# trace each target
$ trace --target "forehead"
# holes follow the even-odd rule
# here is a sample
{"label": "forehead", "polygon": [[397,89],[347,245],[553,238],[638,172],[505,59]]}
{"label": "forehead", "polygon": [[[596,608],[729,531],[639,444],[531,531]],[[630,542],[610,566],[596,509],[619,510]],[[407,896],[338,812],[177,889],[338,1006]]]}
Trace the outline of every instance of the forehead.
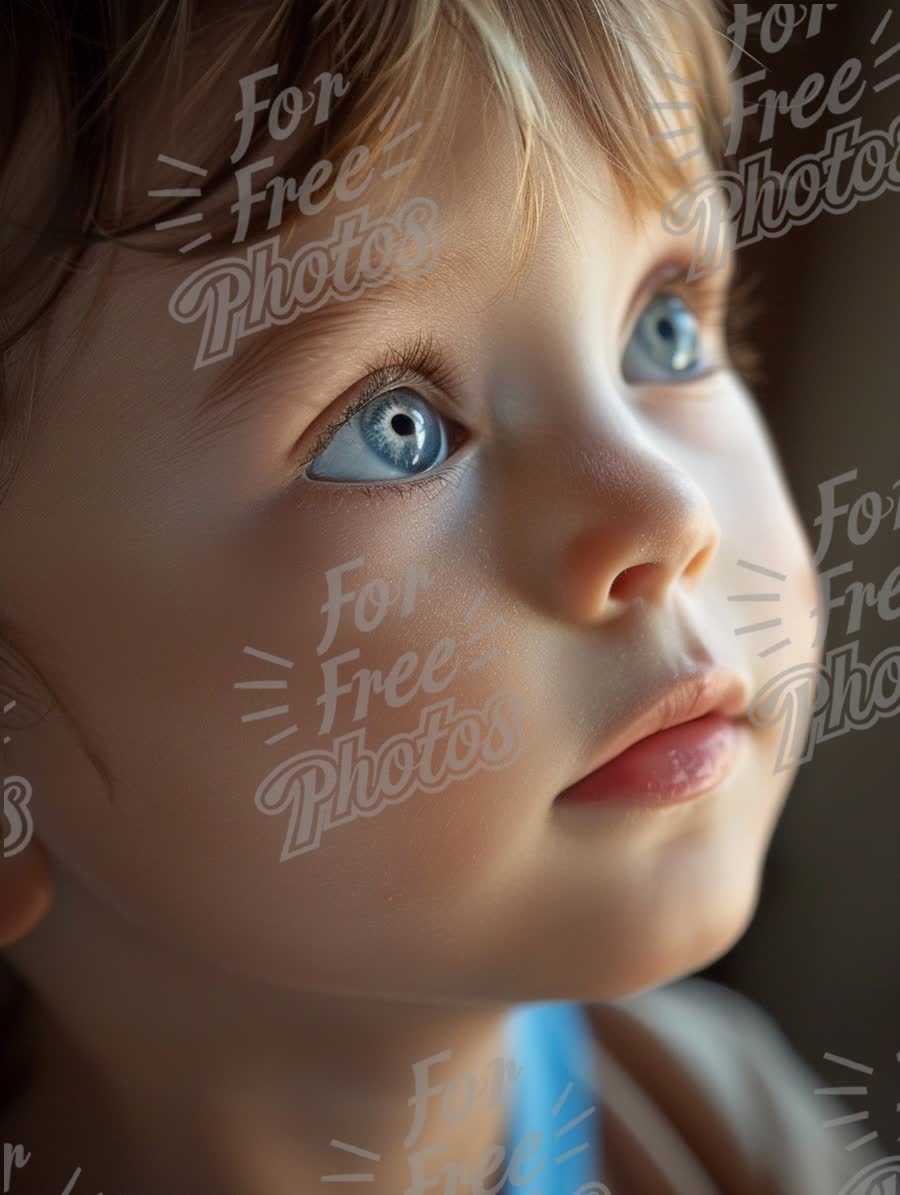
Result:
{"label": "forehead", "polygon": [[[454,255],[455,266],[462,267],[469,256],[461,243],[496,237],[497,230],[483,226],[491,199],[502,202],[518,180],[511,140],[497,136],[497,113],[477,100],[472,88],[463,90],[449,120],[393,96],[362,112],[371,134],[329,145],[326,128],[317,126],[315,111],[321,109],[325,126],[329,95],[337,89],[352,90],[352,82],[337,74],[315,86],[272,93],[264,80],[239,79],[206,110],[207,128],[195,127],[182,143],[180,155],[142,151],[141,175],[155,184],[146,187],[143,219],[150,204],[182,200],[179,212],[156,219],[132,244],[152,246],[198,261],[233,245],[254,245],[278,235],[284,248],[327,241],[328,234],[354,212],[363,212],[363,223],[382,217],[415,198],[440,203],[440,225],[459,246]],[[222,179],[210,187],[210,170],[194,165],[203,160],[202,143],[213,129],[224,135],[230,156],[222,164]],[[246,141],[251,106],[263,125],[263,139],[250,147]],[[303,108],[309,109],[300,121],[295,115]],[[351,255],[361,247],[355,243],[349,246]]]}
{"label": "forehead", "polygon": [[[521,178],[522,155],[513,151],[522,134],[511,112],[503,108],[487,69],[467,55],[454,65],[454,81],[446,93],[425,82],[417,98],[330,69],[322,52],[301,85],[279,86],[274,65],[232,63],[201,107],[175,102],[158,127],[171,127],[164,144],[154,145],[148,132],[153,122],[142,121],[122,148],[133,161],[130,206],[153,224],[134,242],[191,254],[194,261],[227,245],[260,240],[278,231],[285,240],[315,241],[331,227],[343,208],[394,209],[400,199],[439,190],[444,198],[442,220],[466,225],[471,235],[490,200],[503,205],[511,188],[515,197]],[[665,81],[653,72],[636,48],[633,62],[646,95],[661,180],[666,177],[669,191],[708,168],[699,121],[678,110],[689,102],[672,100],[673,88],[691,96],[687,69]],[[630,171],[620,149],[611,153],[574,117],[556,77],[538,62],[532,71],[561,141],[565,156],[608,204],[614,204],[616,180]],[[546,196],[553,195],[543,153],[533,153],[528,166]],[[192,61],[195,73],[225,48],[224,43]],[[598,61],[592,66],[598,83],[609,73],[609,65]],[[643,126],[633,130],[634,140],[651,141]],[[249,143],[253,122],[258,126],[257,141]],[[511,232],[512,207],[502,223]],[[170,216],[165,209],[174,203],[180,206]]]}
{"label": "forehead", "polygon": [[[293,338],[320,333],[330,318],[349,325],[370,309],[389,325],[392,309],[408,314],[411,302],[434,302],[437,295],[484,298],[491,286],[503,287],[512,273],[517,224],[516,201],[522,176],[514,121],[501,107],[486,72],[467,62],[459,73],[459,84],[445,109],[398,94],[372,100],[357,80],[328,71],[324,59],[305,86],[276,87],[274,64],[243,69],[235,62],[196,119],[178,107],[168,121],[149,122],[129,146],[134,160],[132,203],[146,219],[148,206],[161,214],[125,244],[159,251],[150,264],[166,272],[170,294],[183,292],[197,276],[211,280],[200,300],[206,302],[216,287],[234,286],[252,257],[253,287],[262,293],[299,258],[331,265],[340,257],[346,275],[357,275],[362,258],[377,280],[348,304],[329,300],[288,320],[270,320],[236,355],[256,357],[277,336],[279,323],[294,322]],[[654,221],[659,235],[659,207],[626,211],[603,147],[573,118],[548,73],[537,74],[564,145],[566,156],[589,185],[599,205],[581,195],[555,191],[544,160],[534,157],[531,167],[544,204],[536,234],[544,238],[543,270],[562,269],[548,261],[573,228],[587,258],[615,260],[628,251],[627,223]],[[418,284],[421,272],[390,269],[389,257],[404,229],[404,216],[428,227],[436,251],[428,254],[428,297]],[[677,128],[683,117],[665,103],[665,90],[648,79],[648,104],[652,104],[661,160],[671,160],[674,143],[663,135]],[[339,102],[355,105],[351,114],[368,132],[350,140],[328,135],[335,108]],[[687,177],[698,175],[709,163],[696,153],[680,168]],[[156,146],[146,130],[170,128],[165,145]],[[255,120],[262,136],[251,144],[250,129]]]}
{"label": "forehead", "polygon": [[[181,293],[190,279],[205,272],[223,286],[253,256],[253,286],[260,294],[269,286],[264,275],[285,275],[291,262],[314,258],[330,271],[343,252],[342,271],[357,278],[362,264],[376,280],[349,303],[336,285],[323,305],[297,313],[291,320],[267,320],[244,344],[230,345],[224,336],[216,352],[233,361],[209,376],[209,402],[241,385],[258,361],[288,342],[280,333],[281,322],[294,324],[289,337],[293,346],[311,346],[328,332],[342,330],[348,336],[371,317],[384,327],[407,322],[416,306],[421,313],[489,303],[511,278],[516,227],[513,215],[521,173],[512,130],[492,97],[484,75],[471,71],[447,119],[428,130],[429,111],[392,99],[384,112],[371,113],[372,147],[360,141],[324,158],[308,154],[301,174],[293,173],[296,144],[286,130],[302,135],[304,121],[325,125],[332,97],[351,93],[352,82],[321,73],[317,86],[284,93],[273,91],[268,73],[239,77],[208,114],[210,125],[229,126],[229,174],[212,201],[225,223],[225,236],[203,242],[202,222],[192,217],[213,213],[197,196],[196,211],[185,211],[186,222],[153,229],[159,242],[168,237],[172,292]],[[600,203],[576,195],[562,202],[584,258],[611,268],[629,249],[625,214],[605,155],[558,104],[555,109],[570,160],[588,179]],[[568,260],[567,225],[547,209],[555,199],[548,180],[537,168],[546,201],[536,236],[545,246],[535,273],[550,289]],[[433,250],[425,254],[429,284],[421,287],[422,270],[395,269],[390,256],[409,248],[409,217],[431,238]],[[251,115],[260,116],[266,133],[260,145],[249,147],[247,131]],[[250,234],[251,216],[263,217],[264,231]],[[218,356],[202,349],[205,363],[217,364]],[[203,130],[193,130],[198,147]],[[214,293],[211,281],[202,301]]]}
{"label": "forehead", "polygon": [[[445,120],[396,97],[366,116],[372,137],[338,145],[336,152],[312,143],[313,152],[297,155],[298,139],[315,127],[318,108],[326,125],[330,98],[341,92],[350,96],[353,81],[321,76],[318,87],[274,92],[266,72],[235,78],[206,112],[207,128],[228,132],[226,176],[209,195],[202,175],[186,178],[201,157],[206,130],[195,126],[184,140],[184,158],[143,149],[144,166],[158,181],[146,191],[151,202],[175,199],[164,191],[192,190],[179,214],[158,220],[128,244],[159,250],[172,287],[180,292],[193,277],[219,277],[223,286],[252,259],[253,287],[266,287],[264,276],[286,272],[291,261],[313,261],[308,270],[358,277],[361,263],[370,283],[355,297],[385,313],[395,304],[406,305],[424,270],[417,267],[421,257],[430,275],[429,289],[482,287],[486,277],[501,284],[512,263],[513,207],[521,174],[511,135],[504,135],[497,107],[490,105],[484,78],[473,74]],[[312,329],[327,312],[348,305],[332,300],[299,316]],[[265,133],[258,145],[248,145],[247,122],[253,114],[260,119]],[[423,238],[431,245],[428,253],[415,253]],[[353,297],[335,284],[330,294]],[[182,186],[172,185],[180,171]]]}

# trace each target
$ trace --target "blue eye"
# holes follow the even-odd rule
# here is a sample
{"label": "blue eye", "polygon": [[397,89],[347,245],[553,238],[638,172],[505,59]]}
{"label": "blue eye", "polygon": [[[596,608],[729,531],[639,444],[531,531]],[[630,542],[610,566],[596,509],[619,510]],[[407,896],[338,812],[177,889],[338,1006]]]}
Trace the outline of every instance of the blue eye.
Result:
{"label": "blue eye", "polygon": [[701,361],[700,343],[701,329],[698,318],[684,300],[674,294],[661,294],[652,300],[642,312],[625,352],[623,363],[623,375],[628,382],[672,381],[694,376],[700,371]]}
{"label": "blue eye", "polygon": [[427,402],[407,387],[399,387],[371,400],[342,424],[324,450],[315,457],[306,474],[310,478],[339,481],[371,481],[408,478],[430,471],[447,460],[448,444],[445,419]]}

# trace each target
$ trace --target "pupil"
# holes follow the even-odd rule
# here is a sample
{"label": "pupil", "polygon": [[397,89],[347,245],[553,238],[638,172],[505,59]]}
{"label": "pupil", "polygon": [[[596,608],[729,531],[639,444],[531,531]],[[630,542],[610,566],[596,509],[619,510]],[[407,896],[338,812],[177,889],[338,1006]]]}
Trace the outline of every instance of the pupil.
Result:
{"label": "pupil", "polygon": [[391,420],[391,428],[398,434],[402,436],[409,436],[413,434],[415,430],[415,424],[411,417],[405,414],[399,413],[393,416]]}
{"label": "pupil", "polygon": [[675,330],[672,321],[667,318],[662,318],[658,324],[658,330],[661,337],[666,340],[671,340],[675,334]]}

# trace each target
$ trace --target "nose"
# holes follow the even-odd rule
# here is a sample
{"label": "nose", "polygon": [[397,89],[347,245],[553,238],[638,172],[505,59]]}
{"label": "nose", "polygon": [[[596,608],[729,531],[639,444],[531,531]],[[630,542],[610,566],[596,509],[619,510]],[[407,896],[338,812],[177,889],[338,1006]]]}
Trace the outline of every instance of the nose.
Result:
{"label": "nose", "polygon": [[492,401],[493,450],[490,481],[502,495],[496,509],[503,526],[526,529],[513,537],[500,534],[500,552],[531,602],[557,618],[583,625],[612,621],[640,602],[661,608],[671,602],[678,587],[695,588],[716,555],[723,534],[703,484],[697,478],[709,440],[698,427],[698,412],[679,418],[677,388],[644,404],[623,385],[620,369],[610,368],[619,346],[597,333],[596,314],[617,285],[611,268],[599,283],[584,286],[590,300],[583,309],[562,296],[581,266],[564,260],[572,275],[560,271],[560,305],[540,303],[541,317],[522,335],[516,325],[501,325],[488,378]]}
{"label": "nose", "polygon": [[557,593],[562,611],[570,619],[584,623],[608,620],[625,606],[641,600],[657,606],[665,605],[678,583],[692,585],[702,576],[719,543],[719,532],[708,503],[695,485],[667,462],[648,458],[639,463],[640,481],[633,472],[635,489],[627,493],[608,486],[599,497],[595,513],[563,544],[557,574]]}
{"label": "nose", "polygon": [[584,625],[612,620],[639,600],[664,607],[678,585],[691,587],[699,581],[716,553],[722,533],[703,490],[673,455],[656,450],[636,429],[621,426],[593,429],[594,444],[583,441],[578,449],[547,446],[541,463],[542,483],[531,488],[531,561],[539,566],[531,576],[559,617]]}

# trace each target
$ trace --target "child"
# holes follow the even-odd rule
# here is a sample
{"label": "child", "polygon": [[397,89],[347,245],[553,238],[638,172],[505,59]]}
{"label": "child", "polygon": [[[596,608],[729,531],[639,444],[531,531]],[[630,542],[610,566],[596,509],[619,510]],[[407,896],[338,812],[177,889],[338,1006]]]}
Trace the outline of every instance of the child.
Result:
{"label": "child", "polygon": [[[724,330],[731,268],[688,281],[691,246],[662,227],[667,200],[706,169],[727,109],[726,44],[707,0],[447,0],[67,5],[5,5],[0,546],[6,850],[0,869],[0,941],[20,993],[7,1012],[4,1188],[17,1193],[263,1195],[330,1190],[461,1193],[836,1192],[863,1166],[818,1128],[828,1111],[766,1023],[742,1001],[696,981],[665,988],[728,950],[751,919],[766,848],[792,777],[774,770],[778,736],[748,718],[752,696],[776,670],[817,658],[807,639],[815,586],[810,552],[757,410],[728,358]],[[728,596],[749,587],[743,559],[789,576],[779,613],[793,646],[773,663],[734,635]]]}

